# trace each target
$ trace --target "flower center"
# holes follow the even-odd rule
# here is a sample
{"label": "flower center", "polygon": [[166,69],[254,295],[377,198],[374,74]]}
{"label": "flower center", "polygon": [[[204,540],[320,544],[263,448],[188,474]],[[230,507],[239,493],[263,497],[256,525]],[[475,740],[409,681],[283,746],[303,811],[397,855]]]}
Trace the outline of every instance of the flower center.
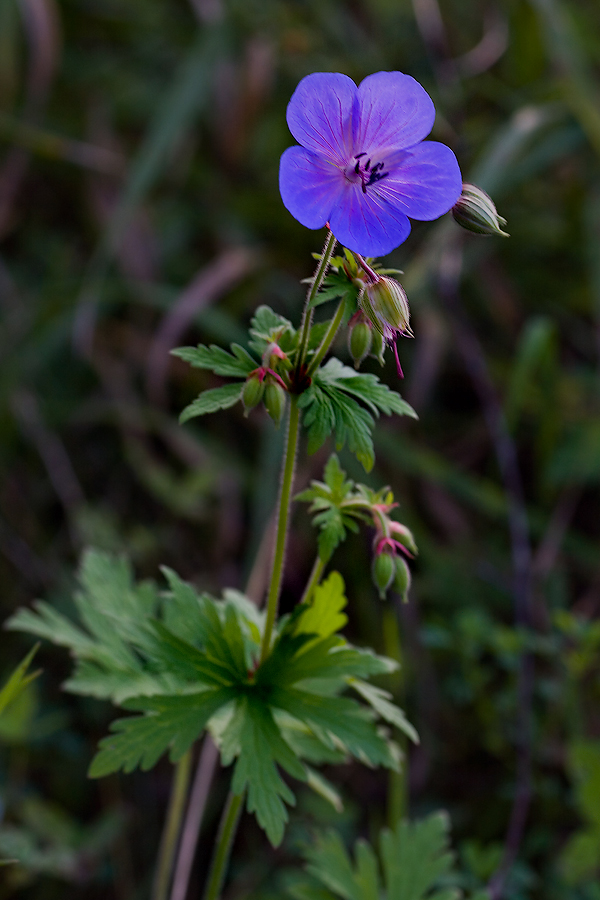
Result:
{"label": "flower center", "polygon": [[366,152],[362,152],[354,156],[355,164],[352,168],[353,173],[360,178],[361,182],[362,192],[366,194],[367,188],[371,186],[389,175],[389,172],[384,172],[385,162],[381,161],[373,163],[371,158],[363,159],[367,156]]}

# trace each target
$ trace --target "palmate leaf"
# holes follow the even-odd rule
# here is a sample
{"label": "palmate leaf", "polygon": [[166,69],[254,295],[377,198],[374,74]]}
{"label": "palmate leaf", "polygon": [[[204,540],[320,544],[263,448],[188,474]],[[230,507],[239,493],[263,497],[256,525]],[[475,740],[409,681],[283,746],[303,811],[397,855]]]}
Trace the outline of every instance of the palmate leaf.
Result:
{"label": "palmate leaf", "polygon": [[345,900],[448,900],[456,900],[460,893],[452,888],[436,888],[436,883],[451,872],[453,856],[449,851],[449,821],[446,813],[436,813],[416,823],[400,822],[393,831],[384,828],[380,836],[381,873],[373,848],[364,839],[355,843],[355,863],[350,857],[338,833],[332,830],[319,835],[306,853],[308,879],[298,881],[290,887],[290,894],[299,900],[317,897],[327,900],[338,898]]}
{"label": "palmate leaf", "polygon": [[[373,417],[381,413],[417,416],[413,409],[397,393],[392,391],[373,374],[357,373],[335,358],[331,358],[325,366],[315,372],[312,384],[300,397],[298,406],[304,410],[303,422],[308,431],[308,451],[313,454],[320,447],[331,433],[335,433],[336,449],[341,449],[346,443],[368,472],[372,468],[374,461],[372,434],[374,423]],[[363,401],[369,410],[362,408],[354,397]]]}
{"label": "palmate leaf", "polygon": [[237,383],[227,384],[217,388],[207,390],[201,393],[198,398],[190,404],[181,412],[179,420],[182,424],[196,417],[232,407],[234,405],[241,400],[243,383],[239,382]]}
{"label": "palmate leaf", "polygon": [[313,518],[313,525],[319,528],[318,542],[319,554],[322,561],[327,562],[339,544],[345,539],[347,530],[358,532],[357,519],[371,521],[360,509],[343,509],[344,502],[355,495],[355,482],[346,478],[346,473],[341,469],[337,456],[333,453],[324,468],[324,482],[312,481],[310,487],[296,496],[294,499],[311,503],[310,512],[316,514]]}
{"label": "palmate leaf", "polygon": [[335,572],[315,590],[313,605],[300,605],[279,625],[270,656],[258,666],[264,617],[247,598],[235,591],[226,591],[223,601],[198,592],[169,569],[164,571],[169,589],[162,594],[150,583],[135,584],[130,567],[121,559],[90,550],[84,557],[79,576],[81,587],[75,601],[82,624],[74,623],[47,604],[38,606],[38,612],[22,611],[12,619],[11,628],[19,627],[69,647],[76,660],[76,670],[67,687],[72,691],[110,699],[135,713],[114,722],[91,765],[90,774],[96,778],[119,769],[151,768],[164,752],[177,761],[208,726],[217,739],[224,765],[234,763],[233,790],[247,792],[247,804],[274,844],[280,842],[294,794],[283,779],[280,770],[307,782],[338,806],[339,799],[330,785],[303,763],[337,762],[351,755],[371,765],[397,766],[397,751],[378,721],[402,724],[401,714],[382,693],[367,697],[368,703],[342,696],[348,688],[348,678],[360,679],[391,671],[396,665],[369,650],[352,647],[337,632],[346,622],[343,579]]}
{"label": "palmate leaf", "polygon": [[36,602],[33,609],[18,610],[7,622],[8,629],[24,631],[69,649],[77,662],[76,670],[65,686],[72,692],[110,699],[117,703],[140,692],[143,684],[144,693],[159,693],[175,689],[176,685],[168,672],[158,673],[150,671],[141,657],[142,648],[147,647],[151,636],[147,626],[148,621],[158,611],[159,595],[155,587],[146,581],[135,585],[131,568],[125,559],[90,549],[84,553],[78,574],[81,590],[75,594],[75,606],[84,627],[80,627],[43,600]]}
{"label": "palmate leaf", "polygon": [[178,696],[163,696],[130,700],[125,705],[128,709],[143,710],[147,715],[120,719],[112,723],[111,728],[115,733],[102,739],[99,745],[100,749],[92,762],[89,772],[91,778],[101,777],[122,768],[128,773],[138,766],[145,770],[152,768],[164,752],[170,748],[170,759],[175,762],[185,753],[204,729],[209,719],[222,707],[235,697],[235,690],[229,687]]}
{"label": "palmate leaf", "polygon": [[178,348],[171,351],[172,354],[187,362],[194,367],[209,370],[220,376],[244,378],[260,364],[240,345],[232,344],[230,353],[217,345]]}
{"label": "palmate leaf", "polygon": [[277,769],[277,763],[294,777],[305,781],[307,777],[306,769],[282,736],[280,730],[275,723],[271,710],[257,697],[249,694],[240,701],[238,709],[238,720],[240,752],[235,766],[231,789],[238,794],[247,788],[247,808],[249,812],[255,812],[259,823],[265,830],[269,839],[274,846],[278,846],[282,840],[287,814],[285,803],[292,805],[296,802],[293,793],[281,778]]}

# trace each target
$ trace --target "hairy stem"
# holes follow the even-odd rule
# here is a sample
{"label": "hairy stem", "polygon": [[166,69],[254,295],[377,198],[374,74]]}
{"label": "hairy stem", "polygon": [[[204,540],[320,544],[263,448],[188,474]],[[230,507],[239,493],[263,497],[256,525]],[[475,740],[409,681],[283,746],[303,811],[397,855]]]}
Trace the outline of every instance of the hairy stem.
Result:
{"label": "hairy stem", "polygon": [[306,373],[310,376],[317,370],[330,347],[338,330],[343,318],[345,305],[345,301],[343,299],[339,304],[335,314],[330,323],[327,331],[322,341],[310,363]]}
{"label": "hairy stem", "polygon": [[203,900],[218,900],[221,890],[235,835],[244,797],[244,794],[234,794],[230,793],[222,815],[215,851]]}
{"label": "hairy stem", "polygon": [[307,294],[300,327],[300,333],[296,371],[300,370],[306,358],[313,312],[312,304],[322,284],[330,264],[336,243],[336,239],[330,230],[327,236],[319,263]]}
{"label": "hairy stem", "polygon": [[152,895],[152,900],[167,900],[171,876],[185,805],[190,777],[191,763],[191,751],[187,751],[177,763],[173,778],[166,822],[162,837]]}
{"label": "hairy stem", "polygon": [[298,399],[295,395],[291,395],[290,409],[286,447],[284,455],[282,479],[280,493],[275,548],[271,578],[267,601],[267,611],[265,627],[262,640],[260,662],[264,661],[269,653],[273,628],[276,620],[283,573],[288,523],[299,431],[299,418]]}

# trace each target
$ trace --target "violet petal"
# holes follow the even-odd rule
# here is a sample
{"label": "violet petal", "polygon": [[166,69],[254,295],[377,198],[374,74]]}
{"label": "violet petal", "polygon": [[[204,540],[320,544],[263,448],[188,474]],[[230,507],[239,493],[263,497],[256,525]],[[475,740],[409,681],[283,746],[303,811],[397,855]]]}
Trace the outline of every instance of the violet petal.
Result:
{"label": "violet petal", "polygon": [[431,99],[423,87],[412,77],[399,72],[379,72],[366,77],[358,87],[353,108],[353,137],[355,153],[363,152],[378,162],[383,151],[411,147],[430,134],[435,118],[435,109]]}
{"label": "violet petal", "polygon": [[323,226],[328,220],[340,193],[344,188],[346,183],[343,173],[324,158],[301,147],[296,146],[286,149],[281,158],[279,180],[280,192],[284,205],[293,216],[307,228],[315,229]]}
{"label": "violet petal", "polygon": [[322,155],[341,166],[345,165],[351,156],[352,147],[351,126],[352,105],[357,89],[355,84],[348,76],[337,73],[314,73],[303,78],[297,87],[288,105],[287,112],[287,123],[294,138],[304,147]]}
{"label": "violet petal", "polygon": [[387,199],[371,190],[364,194],[359,186],[347,184],[334,207],[329,220],[331,229],[338,241],[347,248],[366,256],[378,257],[389,253],[403,242],[411,231],[410,224],[406,215]]}
{"label": "violet petal", "polygon": [[424,221],[434,220],[447,212],[457,202],[462,190],[462,178],[459,166],[455,156],[451,149],[441,143],[428,141],[415,146],[409,151],[399,151],[386,159],[386,167],[390,174],[371,188],[387,200],[392,205],[414,219]]}

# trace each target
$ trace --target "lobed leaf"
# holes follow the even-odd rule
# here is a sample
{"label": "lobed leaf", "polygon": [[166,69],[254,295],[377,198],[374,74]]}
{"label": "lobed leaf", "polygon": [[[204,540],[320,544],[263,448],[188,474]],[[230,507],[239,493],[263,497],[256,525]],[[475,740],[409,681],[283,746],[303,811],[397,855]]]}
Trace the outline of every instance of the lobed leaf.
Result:
{"label": "lobed leaf", "polygon": [[196,417],[232,407],[241,399],[243,383],[232,383],[216,388],[207,390],[200,394],[198,398],[186,407],[184,409],[179,416],[179,420],[182,424]]}
{"label": "lobed leaf", "polygon": [[187,362],[194,367],[209,370],[220,376],[244,378],[259,364],[250,354],[237,344],[231,344],[231,353],[214,344],[209,346],[201,345],[194,347],[184,347],[171,350],[172,354]]}
{"label": "lobed leaf", "polygon": [[90,777],[97,778],[122,769],[128,773],[138,766],[145,770],[152,768],[163,753],[170,749],[170,759],[175,762],[185,753],[204,729],[208,721],[218,710],[235,697],[235,690],[225,687],[191,694],[140,698],[128,701],[127,708],[144,711],[145,715],[119,719],[112,723],[111,728],[114,733],[102,739],[99,744],[100,749],[92,762],[89,772]]}

